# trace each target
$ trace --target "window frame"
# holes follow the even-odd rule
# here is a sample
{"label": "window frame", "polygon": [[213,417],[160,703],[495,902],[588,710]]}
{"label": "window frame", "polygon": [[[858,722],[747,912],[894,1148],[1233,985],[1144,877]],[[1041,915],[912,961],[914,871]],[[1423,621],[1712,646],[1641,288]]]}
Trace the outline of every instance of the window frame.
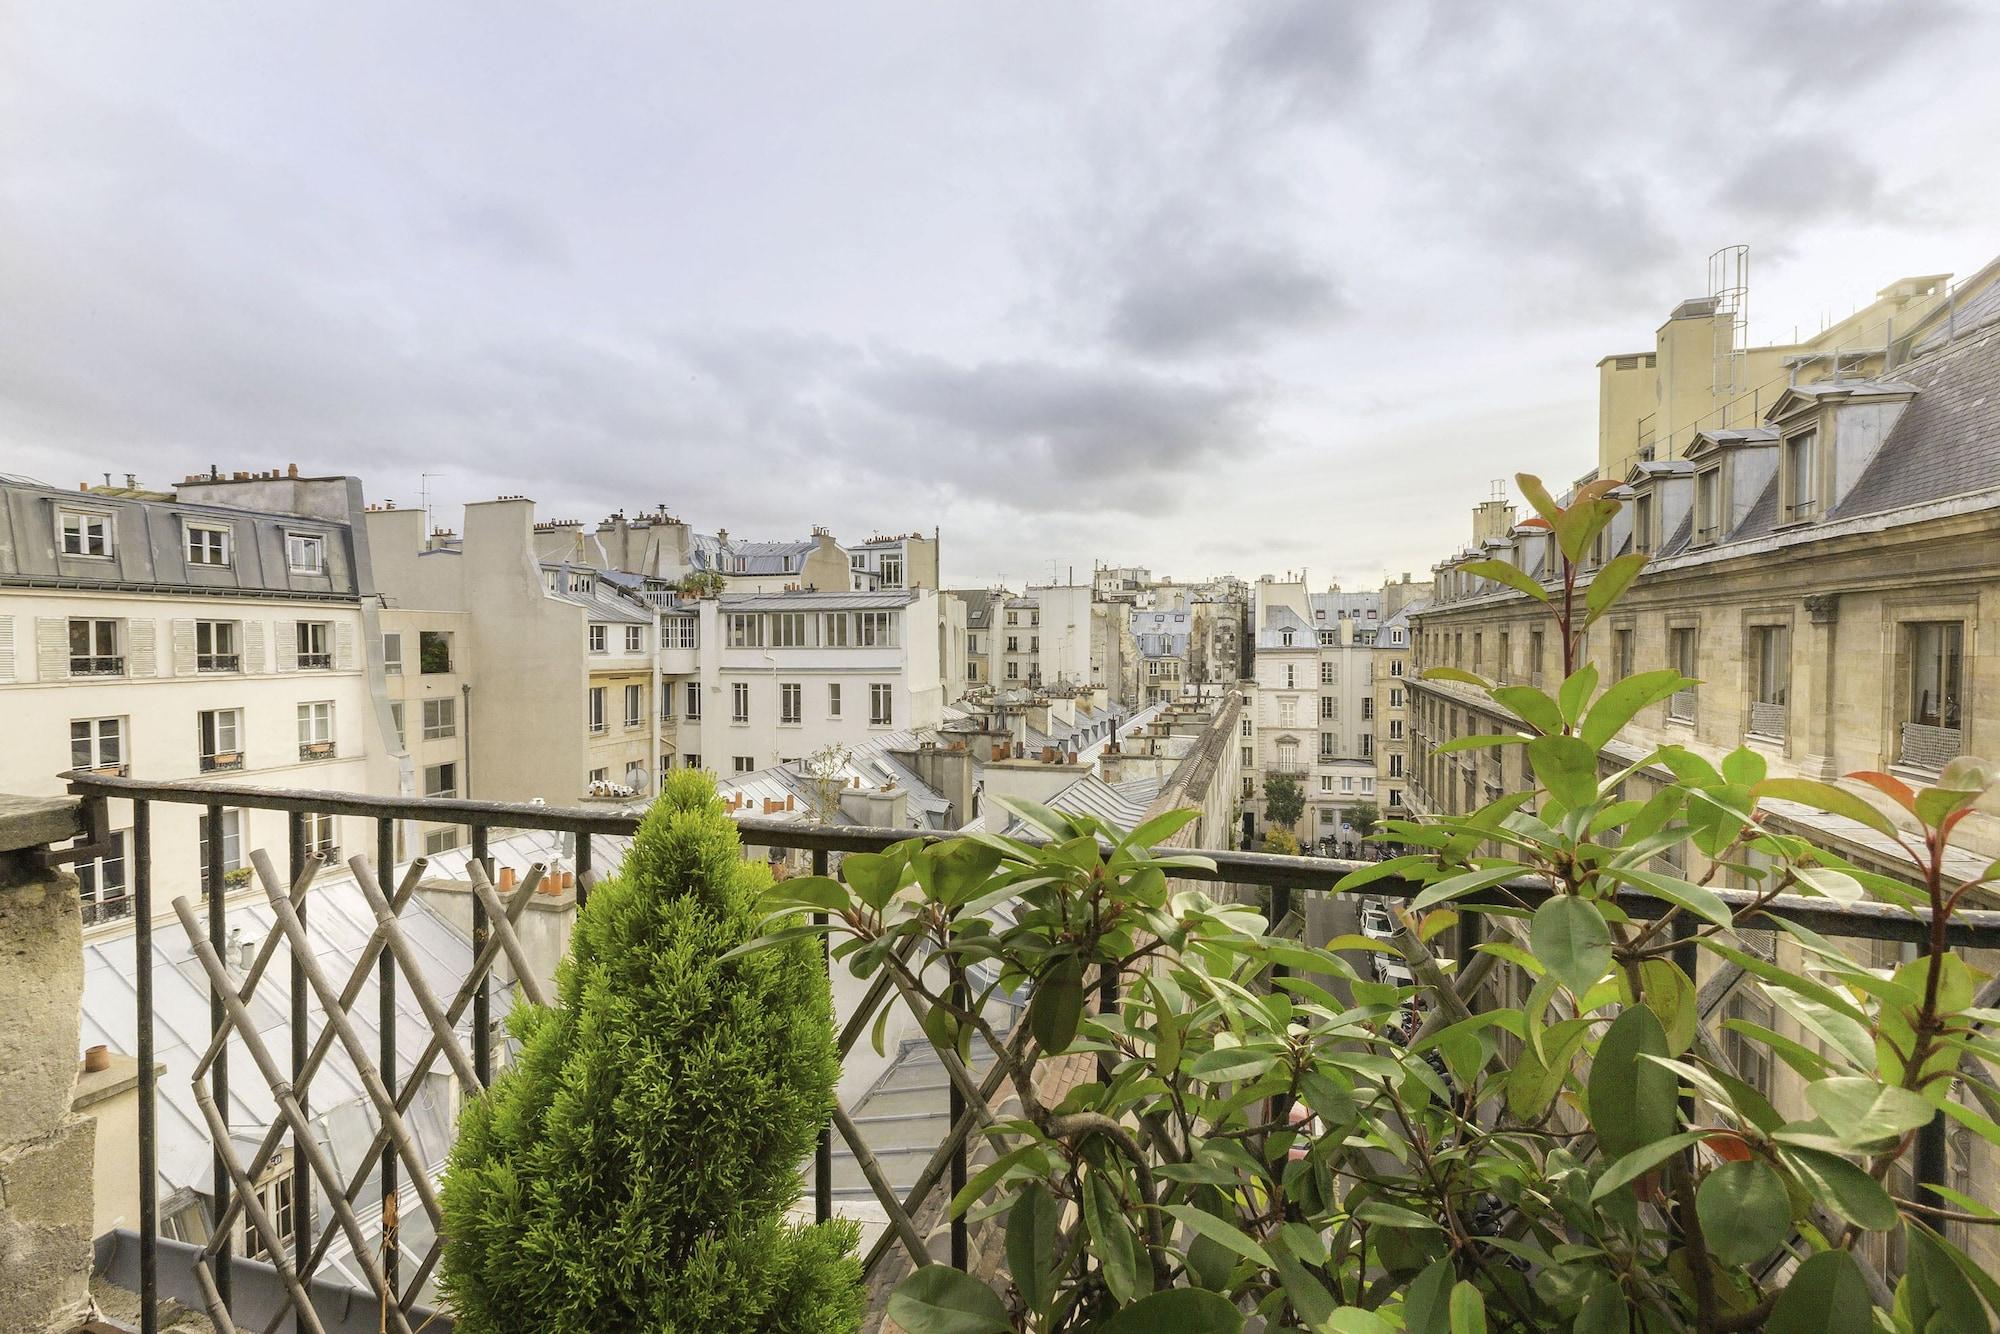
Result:
{"label": "window frame", "polygon": [[747,725],[750,719],[750,694],[748,682],[739,681],[731,683],[731,725]]}
{"label": "window frame", "polygon": [[[63,505],[56,510],[56,538],[59,557],[71,559],[110,560],[116,555],[115,515],[111,510]],[[70,549],[71,520],[77,521],[74,530],[78,549]],[[90,550],[93,529],[101,550]]]}
{"label": "window frame", "polygon": [[874,727],[893,727],[893,687],[891,683],[875,682],[870,684],[870,711],[869,726]]}
{"label": "window frame", "polygon": [[422,739],[427,741],[449,739],[457,737],[457,700],[448,695],[422,699]]}
{"label": "window frame", "polygon": [[[285,536],[287,569],[290,573],[320,575],[328,574],[328,543],[326,534],[287,530]],[[302,564],[300,559],[302,552],[310,556],[309,562]]]}
{"label": "window frame", "polygon": [[[234,531],[231,525],[191,521],[184,522],[183,539],[184,555],[188,566],[206,568],[227,568],[233,564],[234,546]],[[220,539],[218,543],[203,539]]]}

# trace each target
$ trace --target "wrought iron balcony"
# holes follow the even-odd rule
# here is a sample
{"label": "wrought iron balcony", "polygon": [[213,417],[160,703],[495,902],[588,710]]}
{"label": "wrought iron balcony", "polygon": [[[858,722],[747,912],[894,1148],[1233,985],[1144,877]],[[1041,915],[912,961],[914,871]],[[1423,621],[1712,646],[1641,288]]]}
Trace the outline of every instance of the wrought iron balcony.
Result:
{"label": "wrought iron balcony", "polygon": [[301,761],[316,761],[336,758],[336,749],[333,741],[302,742],[299,747],[299,757]]}
{"label": "wrought iron balcony", "polygon": [[104,677],[125,675],[125,658],[121,655],[71,655],[69,673],[73,677]]}
{"label": "wrought iron balcony", "polygon": [[1933,772],[1939,771],[1962,752],[1962,731],[1956,727],[1946,727],[1909,722],[1903,724],[1900,730],[1900,744],[1897,762],[1903,766]]}
{"label": "wrought iron balcony", "polygon": [[241,670],[241,656],[234,653],[204,653],[197,655],[197,671],[207,673],[235,673]]}
{"label": "wrought iron balcony", "polygon": [[230,751],[201,755],[200,760],[200,770],[205,773],[235,771],[240,770],[245,766],[241,751]]}
{"label": "wrought iron balcony", "polygon": [[[545,986],[526,962],[516,924],[555,865],[536,863],[512,889],[487,878],[494,831],[547,831],[569,838],[579,906],[598,880],[596,839],[633,837],[641,816],[623,811],[433,798],[370,796],[194,782],[152,783],[73,770],[64,777],[85,803],[88,834],[55,858],[73,861],[104,855],[112,800],[131,803],[132,882],[129,903],[133,919],[135,1039],[139,1087],[137,1256],[130,1269],[142,1299],[141,1329],[155,1331],[160,1298],[272,1328],[291,1310],[303,1328],[326,1328],[313,1311],[365,1308],[370,1329],[437,1334],[451,1323],[418,1303],[441,1256],[440,1213],[428,1165],[414,1150],[407,1120],[429,1074],[455,1074],[470,1097],[491,1083],[501,1031],[494,1001],[499,978],[509,978],[528,1001],[546,1002]],[[952,1182],[964,1182],[1005,1069],[976,1073],[955,1059],[944,1062],[951,1096],[947,1131],[937,1145],[871,1152],[863,1123],[837,1103],[807,1172],[816,1217],[829,1219],[842,1195],[866,1198],[889,1222],[863,1257],[870,1278],[933,1261],[930,1236],[948,1237],[949,1260],[963,1268],[971,1251],[967,1217],[945,1217]],[[194,1078],[216,1166],[206,1243],[191,1246],[160,1237],[154,929],[186,933],[211,1002],[210,1042],[178,1076]],[[205,812],[214,828],[227,808],[284,813],[290,826],[282,864],[261,849],[250,857],[272,907],[269,931],[231,959],[225,895],[172,903],[178,921],[156,926],[155,824]],[[450,994],[434,994],[404,927],[429,859],[417,858],[392,876],[398,822],[469,829],[471,964]],[[373,822],[373,853],[348,862],[378,926],[340,976],[323,971],[328,956],[314,948],[314,885],[330,856],[311,850],[309,814]],[[1922,943],[1931,931],[1927,915],[1888,905],[1714,890],[1733,909],[1751,905],[1824,935]],[[1269,889],[1272,921],[1291,918],[1297,894],[1327,894],[1358,861],[1207,851],[1215,868],[1182,868],[1182,878]],[[817,825],[745,815],[736,824],[745,845],[809,853],[816,873],[828,874],[836,854],[882,851],[913,836],[935,842],[951,834]],[[327,1152],[308,1092],[336,1046],[357,1071],[369,1143],[336,1159]],[[861,1042],[883,1007],[901,1003],[884,968],[844,1022],[837,1041],[843,1058]],[[288,1236],[256,1198],[261,1174],[288,1148],[296,1168]],[[272,1119],[260,1127],[222,1120],[231,1079],[248,1075],[268,1084]],[[1461,985],[1474,1001],[1507,964],[1466,931],[1457,940]],[[1947,943],[1966,949],[2000,949],[2000,912],[1959,910],[1947,928]],[[283,951],[291,977],[275,999],[288,1015],[289,1052],[251,1008]],[[271,1267],[244,1279],[259,1290],[238,1302],[234,1239],[246,1222]],[[426,1044],[414,1063],[397,1043],[398,995],[418,1001]],[[1489,900],[1534,908],[1550,895],[1545,883],[1521,881],[1486,890]],[[1673,909],[1667,901],[1624,888],[1617,905],[1633,919],[1652,920]],[[372,1050],[347,1017],[370,987],[380,1008]],[[1389,876],[1368,886],[1372,897],[1411,899],[1423,884]],[[863,1181],[835,1189],[835,1139],[846,1145]],[[375,1222],[353,1204],[372,1182],[376,1198],[405,1201]],[[899,1190],[881,1164],[894,1153],[921,1165]],[[222,842],[208,841],[204,878],[225,882]],[[1096,1004],[1117,1005],[1124,979],[1100,977]],[[357,1293],[327,1261],[337,1245],[341,1267],[362,1282]],[[1944,1163],[1941,1118],[1935,1154],[1918,1153],[1918,1165]],[[405,1228],[425,1239],[421,1254],[404,1251]],[[1405,795],[1423,805],[1424,787],[1412,781]]]}
{"label": "wrought iron balcony", "polygon": [[333,656],[329,653],[312,653],[302,652],[297,655],[297,667],[301,670],[327,670],[333,668]]}

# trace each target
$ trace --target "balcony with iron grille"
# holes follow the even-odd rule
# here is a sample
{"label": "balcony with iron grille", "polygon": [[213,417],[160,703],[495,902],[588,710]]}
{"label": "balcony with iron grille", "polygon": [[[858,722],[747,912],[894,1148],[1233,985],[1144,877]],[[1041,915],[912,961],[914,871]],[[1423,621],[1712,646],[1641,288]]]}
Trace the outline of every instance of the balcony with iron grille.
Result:
{"label": "balcony with iron grille", "polygon": [[[119,981],[122,1013],[92,1012],[118,1056],[135,1061],[137,1196],[124,1222],[96,1240],[98,1275],[139,1295],[138,1328],[155,1331],[164,1298],[244,1327],[443,1334],[451,1315],[433,1309],[440,1218],[434,1176],[453,1128],[434,1096],[452,1080],[474,1097],[509,1059],[504,1015],[515,999],[547,1003],[550,971],[537,960],[529,914],[579,909],[634,836],[641,816],[629,810],[337,794],[203,783],[154,783],[72,771],[73,800],[0,801],[0,862],[85,864],[114,846],[110,803],[129,803],[133,849],[129,897],[100,904],[129,903],[133,933],[85,946]],[[860,1095],[837,1105],[803,1174],[810,1215],[866,1214],[862,1259],[876,1300],[915,1266],[941,1261],[966,1268],[973,1254],[1001,1255],[996,1221],[949,1215],[947,1198],[993,1155],[979,1131],[1007,1091],[984,1051],[938,1062],[907,1046]],[[262,830],[281,820],[289,832],[250,854],[240,892],[191,897],[149,851],[162,829],[228,810],[261,812]],[[1360,863],[1215,850],[1176,877],[1269,892],[1271,921],[1288,922]],[[880,853],[913,836],[910,830],[824,826],[746,815],[735,821],[746,846],[801,859],[822,874],[848,853]],[[1930,930],[1920,913],[1781,895],[1763,906],[1824,935],[1917,942]],[[1475,1008],[1511,965],[1455,931],[1433,942],[1444,960],[1457,953],[1459,999]],[[842,1059],[862,1058],[872,1022],[902,1003],[882,970],[838,1017]],[[368,823],[373,842],[342,871],[312,840],[310,820],[321,815]],[[398,824],[467,831],[461,850],[402,862],[396,857]],[[2000,913],[1960,912],[1948,930],[1962,948],[2000,949]],[[1659,918],[1671,905],[1627,889],[1618,904],[1637,923]],[[1412,899],[1424,884],[1387,875],[1366,891],[1383,900]],[[291,1163],[287,1215],[272,1212],[269,1171]],[[1531,909],[1549,895],[1542,883],[1510,882],[1500,890]],[[202,877],[227,882],[221,841],[206,842]],[[1118,1005],[1128,980],[1103,978],[1093,1003]],[[448,930],[431,902],[448,895],[460,926]],[[1748,891],[1718,891],[1734,907],[1758,898]],[[242,1258],[245,1234],[265,1260]]]}

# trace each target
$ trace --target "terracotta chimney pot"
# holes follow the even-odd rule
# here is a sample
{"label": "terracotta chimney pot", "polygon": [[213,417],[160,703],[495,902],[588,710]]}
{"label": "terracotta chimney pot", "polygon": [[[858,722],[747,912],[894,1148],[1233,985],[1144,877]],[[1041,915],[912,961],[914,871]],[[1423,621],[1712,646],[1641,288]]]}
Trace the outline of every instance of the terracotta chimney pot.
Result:
{"label": "terracotta chimney pot", "polygon": [[89,1047],[84,1054],[83,1065],[85,1072],[100,1072],[108,1069],[111,1063],[107,1045],[100,1044]]}

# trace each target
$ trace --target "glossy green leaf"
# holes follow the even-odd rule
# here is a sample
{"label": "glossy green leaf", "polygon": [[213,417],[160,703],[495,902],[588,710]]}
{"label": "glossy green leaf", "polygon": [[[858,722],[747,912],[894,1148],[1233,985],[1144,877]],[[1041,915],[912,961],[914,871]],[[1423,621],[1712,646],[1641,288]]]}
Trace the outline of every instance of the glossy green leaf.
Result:
{"label": "glossy green leaf", "polygon": [[1644,992],[1643,1002],[1659,1019],[1666,1034],[1669,1055],[1678,1056],[1687,1051],[1693,1041],[1699,1025],[1698,1000],[1694,986],[1676,964],[1666,959],[1648,959],[1640,964],[1641,979]]}
{"label": "glossy green leaf", "polygon": [[1574,994],[1581,995],[1605,975],[1612,962],[1612,944],[1609,928],[1596,905],[1572,895],[1559,895],[1546,900],[1533,914],[1530,936],[1533,952]]}
{"label": "glossy green leaf", "polygon": [[1595,620],[1612,606],[1644,569],[1648,559],[1644,553],[1630,553],[1616,557],[1605,564],[1593,577],[1586,594],[1586,606],[1589,614],[1586,624]]}
{"label": "glossy green leaf", "polygon": [[1199,809],[1191,807],[1181,807],[1164,813],[1142,823],[1118,842],[1120,847],[1152,848],[1166,841],[1199,816]]}
{"label": "glossy green leaf", "polygon": [[1596,799],[1598,786],[1597,765],[1597,750],[1579,737],[1555,735],[1531,739],[1526,748],[1530,765],[1539,784],[1564,805],[1573,809],[1588,805]]}
{"label": "glossy green leaf", "polygon": [[1935,1113],[1931,1104],[1915,1093],[1868,1078],[1844,1076],[1824,1079],[1806,1087],[1806,1102],[1835,1135],[1856,1149],[1883,1144],[1928,1123]]}
{"label": "glossy green leaf", "polygon": [[1449,1301],[1449,1327],[1452,1334],[1486,1334],[1487,1326],[1485,1303],[1482,1293],[1470,1282],[1461,1280],[1453,1288]]}
{"label": "glossy green leaf", "polygon": [[1031,1032],[1046,1054],[1055,1054],[1066,1050],[1074,1039],[1080,1023],[1084,1002],[1081,962],[1070,958],[1036,986],[1029,1003],[1028,1018]]}
{"label": "glossy green leaf", "polygon": [[1604,1152],[1617,1158],[1674,1133],[1677,1113],[1675,1076],[1656,1062],[1642,1059],[1646,1055],[1666,1057],[1666,1035],[1655,1014],[1640,1005],[1624,1010],[1601,1038],[1587,1084],[1590,1120]]}
{"label": "glossy green leaf", "polygon": [[1724,1163],[1703,1178],[1696,1192],[1696,1206],[1706,1244],[1715,1257],[1730,1265],[1750,1265],[1760,1261],[1788,1236],[1792,1223],[1790,1202],[1783,1180],[1769,1164],[1758,1158]]}
{"label": "glossy green leaf", "polygon": [[1599,679],[1598,670],[1594,664],[1586,662],[1569,675],[1559,686],[1557,701],[1562,716],[1569,725],[1574,726],[1582,721],[1585,711]]}
{"label": "glossy green leaf", "polygon": [[1244,1319],[1233,1303],[1217,1293],[1199,1288],[1175,1288],[1151,1294],[1124,1308],[1093,1328],[1093,1334],[1236,1334],[1243,1329]]}
{"label": "glossy green leaf", "polygon": [[1571,1069],[1576,1051],[1589,1036],[1590,1023],[1582,1019],[1562,1021],[1543,1032],[1540,1058],[1532,1045],[1524,1047],[1507,1073],[1505,1091],[1508,1110],[1519,1121],[1537,1120],[1554,1100]]}
{"label": "glossy green leaf", "polygon": [[1452,1260],[1443,1257],[1425,1268],[1406,1288],[1402,1316],[1407,1334],[1450,1334],[1450,1300],[1456,1277]]}
{"label": "glossy green leaf", "polygon": [[1896,829],[1889,817],[1859,795],[1827,783],[1802,778],[1768,778],[1752,787],[1751,794],[1759,800],[1770,799],[1792,801],[1829,813],[1852,819],[1880,833],[1894,836]]}
{"label": "glossy green leaf", "polygon": [[879,912],[900,887],[905,863],[900,859],[883,853],[846,853],[840,865],[841,877],[867,905]]}
{"label": "glossy green leaf", "polygon": [[1619,880],[1677,905],[1712,924],[1725,927],[1732,924],[1732,914],[1726,903],[1711,890],[1676,876],[1634,868],[1619,868],[1606,873]]}
{"label": "glossy green leaf", "polygon": [[1538,516],[1547,523],[1552,524],[1561,511],[1539,478],[1532,474],[1518,473],[1515,480],[1518,487]]}
{"label": "glossy green leaf", "polygon": [[[1130,1302],[1150,1287],[1150,1265],[1143,1262],[1138,1240],[1123,1214],[1117,1194],[1094,1170],[1083,1177],[1083,1209],[1084,1221],[1092,1242],[1091,1254],[1096,1258],[1107,1287],[1120,1302]],[[1142,1271],[1148,1278],[1142,1284]]]}
{"label": "glossy green leaf", "polygon": [[[1526,685],[1509,685],[1494,688],[1491,692],[1492,698],[1538,732],[1545,734],[1561,733],[1564,725],[1562,712],[1557,703],[1541,690]],[[1486,737],[1490,741],[1505,739]]]}
{"label": "glossy green leaf", "polygon": [[1055,1246],[1059,1230],[1061,1207],[1045,1185],[1034,1181],[1017,1194],[1008,1212],[1005,1246],[1010,1276],[1026,1307],[1033,1312],[1045,1311],[1057,1291]]}
{"label": "glossy green leaf", "polygon": [[1506,882],[1523,874],[1523,869],[1516,864],[1468,872],[1442,880],[1429,886],[1411,902],[1409,911],[1416,913],[1438,904],[1460,898]]}
{"label": "glossy green leaf", "polygon": [[1279,1245],[1271,1253],[1273,1263],[1286,1297],[1293,1309],[1309,1326],[1317,1328],[1334,1317],[1339,1306],[1325,1287],[1288,1248]]}
{"label": "glossy green leaf", "polygon": [[1477,577],[1491,579],[1523,593],[1539,601],[1545,602],[1549,601],[1549,594],[1537,581],[1519,568],[1502,560],[1484,559],[1464,563],[1456,568],[1467,574]]}
{"label": "glossy green leaf", "polygon": [[1164,1211],[1198,1234],[1265,1268],[1272,1267],[1272,1257],[1264,1247],[1235,1223],[1226,1221],[1204,1210],[1188,1205],[1169,1205]]}
{"label": "glossy green leaf", "polygon": [[1919,1329],[1962,1330],[1992,1330],[1993,1323],[1972,1283],[1951,1255],[1949,1245],[1924,1226],[1907,1229],[1908,1255],[1906,1295],[1914,1326]]}
{"label": "glossy green leaf", "polygon": [[1483,690],[1489,689],[1492,683],[1482,677],[1460,669],[1440,666],[1427,668],[1420,674],[1420,679],[1431,681],[1442,681],[1470,685]]}
{"label": "glossy green leaf", "polygon": [[1809,1256],[1784,1286],[1764,1327],[1765,1334],[1872,1334],[1875,1328],[1866,1282],[1854,1258],[1844,1250],[1828,1250]]}
{"label": "glossy green leaf", "polygon": [[1871,1231],[1886,1231],[1895,1226],[1899,1217],[1895,1204],[1882,1185],[1853,1163],[1837,1155],[1819,1150],[1788,1145],[1780,1148],[1780,1155],[1805,1181],[1810,1192],[1846,1220]]}
{"label": "glossy green leaf", "polygon": [[917,1269],[891,1293],[887,1306],[887,1316],[909,1334],[1008,1334],[1013,1328],[1000,1297],[979,1279],[949,1266],[932,1264]]}
{"label": "glossy green leaf", "polygon": [[1703,1132],[1680,1132],[1640,1147],[1621,1156],[1604,1171],[1591,1192],[1590,1198],[1594,1203],[1637,1179],[1703,1138]]}
{"label": "glossy green leaf", "polygon": [[1603,749],[1639,711],[1669,697],[1688,683],[1688,678],[1673,670],[1656,670],[1634,674],[1612,684],[1588,711],[1579,733],[1592,748]]}

